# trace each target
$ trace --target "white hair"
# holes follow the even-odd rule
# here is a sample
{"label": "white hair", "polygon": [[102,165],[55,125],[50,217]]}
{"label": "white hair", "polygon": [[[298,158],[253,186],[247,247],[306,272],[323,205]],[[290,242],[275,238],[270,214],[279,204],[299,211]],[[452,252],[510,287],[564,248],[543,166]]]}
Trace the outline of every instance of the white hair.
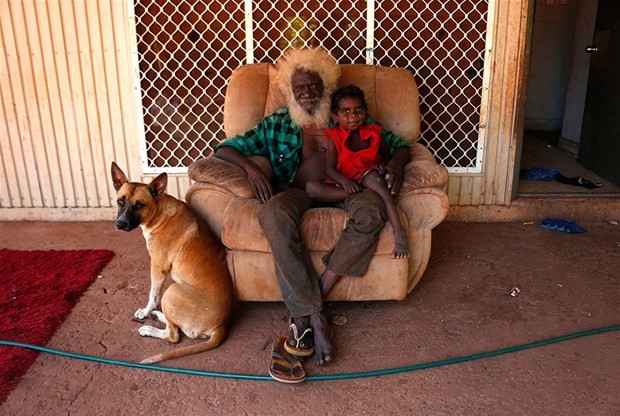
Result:
{"label": "white hair", "polygon": [[[276,82],[284,95],[288,104],[291,116],[296,123],[301,126],[317,125],[324,126],[328,122],[330,115],[330,97],[337,87],[340,74],[340,68],[335,59],[324,48],[317,48],[295,49],[291,48],[285,52],[276,64],[277,70]],[[319,105],[314,113],[310,114],[298,104],[293,93],[291,80],[295,72],[300,70],[315,73],[322,79],[324,91]]]}

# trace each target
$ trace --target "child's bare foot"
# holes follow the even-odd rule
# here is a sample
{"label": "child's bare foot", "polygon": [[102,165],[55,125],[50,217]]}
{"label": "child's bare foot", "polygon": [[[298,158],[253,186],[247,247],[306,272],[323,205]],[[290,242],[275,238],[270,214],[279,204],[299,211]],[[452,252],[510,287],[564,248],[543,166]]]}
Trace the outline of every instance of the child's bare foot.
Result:
{"label": "child's bare foot", "polygon": [[406,235],[404,234],[398,236],[394,236],[395,241],[394,248],[392,252],[392,258],[397,259],[403,259],[409,257],[408,242]]}

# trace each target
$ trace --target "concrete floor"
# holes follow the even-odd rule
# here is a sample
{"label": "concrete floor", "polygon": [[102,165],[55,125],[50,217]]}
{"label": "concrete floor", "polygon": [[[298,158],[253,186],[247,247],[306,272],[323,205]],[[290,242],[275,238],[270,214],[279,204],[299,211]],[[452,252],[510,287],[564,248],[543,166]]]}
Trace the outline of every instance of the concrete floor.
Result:
{"label": "concrete floor", "polygon": [[557,146],[557,137],[553,133],[537,132],[525,132],[520,165],[521,169],[540,167],[547,169],[559,169],[560,173],[567,177],[574,177],[581,176],[593,182],[602,184],[601,188],[587,189],[579,186],[575,186],[554,181],[547,182],[543,181],[520,180],[518,186],[518,196],[588,196],[592,197],[611,196],[620,198],[620,187],[580,165],[574,155],[562,149]]}
{"label": "concrete floor", "polygon": [[[274,381],[208,377],[154,371],[96,363],[43,353],[0,409],[0,415],[227,415],[303,414],[346,415],[616,415],[620,414],[620,331],[613,331],[489,358],[422,370],[339,380],[309,380],[299,385],[286,385]],[[328,317],[346,316],[347,324],[335,327],[336,360],[323,368],[304,363],[308,376],[332,376],[396,368],[485,352],[593,329],[620,324],[620,226],[602,220],[580,223],[590,231],[579,235],[546,230],[536,223],[443,223],[434,230],[432,258],[422,281],[404,301],[331,303],[325,306]],[[133,312],[145,302],[148,288],[148,257],[140,231],[125,233],[114,230],[113,223],[0,223],[0,247],[15,249],[108,248],[117,254],[95,281],[54,336],[47,347],[83,354],[132,362],[171,347],[161,340],[141,338],[136,332],[140,324],[131,320]],[[272,339],[285,331],[287,315],[282,303],[242,303],[225,343],[216,350],[164,363],[170,367],[266,377]],[[522,291],[516,298],[508,294],[515,285]]]}

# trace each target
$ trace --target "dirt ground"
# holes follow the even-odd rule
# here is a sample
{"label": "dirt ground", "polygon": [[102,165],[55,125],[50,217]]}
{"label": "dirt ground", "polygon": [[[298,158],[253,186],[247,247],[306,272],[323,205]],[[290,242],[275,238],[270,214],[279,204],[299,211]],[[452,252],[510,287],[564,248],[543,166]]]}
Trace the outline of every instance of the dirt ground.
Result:
{"label": "dirt ground", "polygon": [[[278,414],[357,415],[620,415],[620,331],[612,331],[484,359],[414,371],[349,379],[310,380],[298,385],[286,385],[273,381],[188,375],[103,364],[43,353],[0,409],[0,415],[254,415]],[[485,352],[593,329],[620,324],[620,226],[602,222],[579,223],[590,231],[577,235],[543,229],[537,224],[507,223],[443,223],[434,230],[431,261],[423,279],[405,301],[328,303],[327,316],[346,316],[347,324],[335,327],[336,360],[321,369],[308,361],[304,365],[308,376],[327,376],[395,368]],[[49,342],[49,348],[118,360],[135,362],[169,347],[162,340],[141,338],[136,332],[140,324],[131,320],[134,311],[146,303],[149,259],[140,230],[128,234],[114,229],[113,223],[58,223],[22,222],[0,224],[0,247],[15,249],[54,249],[107,248],[117,253]],[[171,367],[237,374],[267,375],[272,338],[285,331],[287,315],[282,303],[241,303],[227,341],[217,350],[165,363]],[[507,293],[515,286],[522,290],[516,298]]]}

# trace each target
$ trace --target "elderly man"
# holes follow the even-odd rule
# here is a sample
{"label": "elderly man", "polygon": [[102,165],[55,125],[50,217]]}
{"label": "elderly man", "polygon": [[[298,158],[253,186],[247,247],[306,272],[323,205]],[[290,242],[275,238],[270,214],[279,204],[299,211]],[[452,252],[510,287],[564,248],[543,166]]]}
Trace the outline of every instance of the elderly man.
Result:
{"label": "elderly man", "polygon": [[[271,246],[277,276],[284,301],[289,311],[289,335],[285,345],[286,351],[298,356],[314,356],[315,363],[322,364],[333,360],[333,349],[323,308],[322,296],[328,293],[342,275],[361,277],[366,271],[375,249],[378,235],[386,221],[385,208],[378,194],[368,189],[351,195],[342,204],[348,212],[349,219],[335,247],[323,260],[326,267],[319,281],[299,230],[302,215],[315,203],[303,190],[309,181],[326,179],[326,137],[324,133],[330,118],[330,96],[337,86],[340,70],[334,59],[324,49],[291,49],[277,63],[279,85],[287,100],[287,107],[278,109],[245,134],[227,139],[215,148],[215,155],[244,169],[256,196],[262,203],[258,212],[260,226]],[[389,132],[384,132],[384,137],[393,155],[386,168],[386,179],[393,194],[398,192],[402,183],[403,167],[410,159],[408,145]],[[273,184],[259,167],[246,157],[261,154],[269,159],[274,172]]]}

